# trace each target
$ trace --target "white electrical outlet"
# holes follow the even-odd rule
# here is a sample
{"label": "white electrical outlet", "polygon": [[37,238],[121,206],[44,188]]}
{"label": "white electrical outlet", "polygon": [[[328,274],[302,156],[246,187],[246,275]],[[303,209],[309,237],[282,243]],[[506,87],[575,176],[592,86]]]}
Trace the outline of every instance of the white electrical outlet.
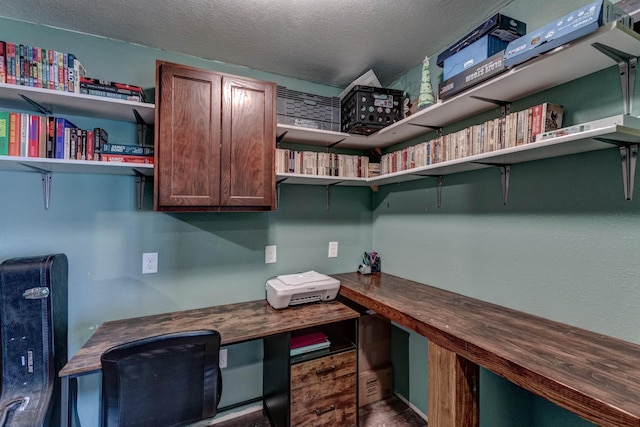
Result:
{"label": "white electrical outlet", "polygon": [[331,258],[336,258],[338,255],[338,242],[329,242],[328,253],[328,257]]}
{"label": "white electrical outlet", "polygon": [[227,367],[227,350],[225,347],[224,349],[220,349],[219,354],[219,366],[221,369]]}
{"label": "white electrical outlet", "polygon": [[158,273],[158,253],[143,253],[142,260],[142,274],[154,273]]}
{"label": "white electrical outlet", "polygon": [[277,257],[277,246],[275,245],[271,245],[269,246],[265,246],[265,264],[274,263],[276,263]]}

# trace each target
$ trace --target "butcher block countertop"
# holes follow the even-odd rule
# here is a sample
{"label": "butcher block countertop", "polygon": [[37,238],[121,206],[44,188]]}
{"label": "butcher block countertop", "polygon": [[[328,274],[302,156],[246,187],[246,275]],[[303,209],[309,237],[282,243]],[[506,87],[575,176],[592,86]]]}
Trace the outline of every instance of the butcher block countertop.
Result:
{"label": "butcher block countertop", "polygon": [[374,311],[385,317],[422,335],[435,344],[495,373],[520,386],[598,425],[607,426],[640,426],[640,345],[607,336],[504,307],[384,273],[364,276],[357,273],[331,275],[341,281],[340,295]]}

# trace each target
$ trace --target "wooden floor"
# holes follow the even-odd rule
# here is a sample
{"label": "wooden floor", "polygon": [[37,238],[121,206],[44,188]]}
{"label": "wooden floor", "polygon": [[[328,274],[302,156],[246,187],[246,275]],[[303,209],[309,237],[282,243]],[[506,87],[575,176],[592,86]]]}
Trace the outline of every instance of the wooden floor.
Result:
{"label": "wooden floor", "polygon": [[[427,422],[417,414],[401,400],[394,396],[388,399],[370,404],[359,409],[360,427],[427,427]],[[215,427],[271,427],[267,418],[260,410],[256,412],[216,424]]]}

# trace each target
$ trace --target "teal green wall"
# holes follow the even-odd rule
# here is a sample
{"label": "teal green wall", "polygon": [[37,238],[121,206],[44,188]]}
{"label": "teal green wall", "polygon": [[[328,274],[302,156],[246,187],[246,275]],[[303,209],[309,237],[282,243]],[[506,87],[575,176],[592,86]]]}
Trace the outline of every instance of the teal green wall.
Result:
{"label": "teal green wall", "polygon": [[[509,205],[503,206],[499,170],[495,168],[443,177],[442,208],[437,207],[435,179],[385,186],[374,197],[374,247],[382,255],[384,271],[485,300],[640,344],[640,318],[636,315],[640,297],[640,271],[637,266],[640,243],[640,195],[632,201],[624,201],[619,152],[613,149],[511,166]],[[482,426],[586,426],[590,423],[544,400],[483,369],[481,375],[480,413]],[[621,93],[616,67],[512,103],[512,112],[543,102],[556,102],[565,105],[565,124],[569,125],[623,113]],[[501,12],[524,21],[533,29],[588,2],[554,2],[553,12],[537,3],[517,0]],[[426,413],[427,391],[422,378],[423,366],[413,362],[427,359],[427,346],[410,345],[421,338],[412,332],[409,341],[409,399]],[[448,133],[499,115],[498,108],[444,129]],[[418,66],[397,83],[402,85],[419,77]],[[431,67],[434,88],[442,78],[433,58]],[[639,115],[637,106],[632,114]]]}
{"label": "teal green wall", "polygon": [[[442,208],[437,208],[434,180],[383,186],[377,194],[365,188],[333,187],[330,212],[326,210],[325,187],[283,185],[279,212],[230,214],[164,214],[151,211],[151,185],[147,186],[144,210],[136,210],[133,177],[54,173],[51,209],[43,210],[40,177],[38,173],[0,171],[2,191],[0,258],[60,252],[68,254],[70,265],[69,351],[72,355],[104,320],[264,298],[264,280],[273,275],[310,269],[333,273],[353,270],[363,249],[373,248],[383,255],[383,271],[631,341],[640,342],[638,254],[640,250],[639,201],[623,201],[619,155],[612,149],[512,166],[509,205],[502,205],[499,170],[490,169],[445,177]],[[0,18],[0,39],[76,53],[91,76],[136,84],[152,90],[155,85],[155,58],[274,81],[289,88],[327,95],[337,95],[338,89],[184,55]],[[583,426],[589,423],[482,369],[481,422],[482,426]],[[515,110],[545,101],[565,104],[567,125],[622,112],[615,68],[611,69],[515,103]],[[414,334],[394,332],[394,337],[403,347],[393,353],[400,380],[395,386],[419,409],[426,413],[426,340]],[[261,347],[258,342],[230,347],[223,405],[260,395]],[[503,12],[526,21],[532,29],[587,2],[574,0],[564,2],[515,0]],[[79,412],[84,426],[97,425],[99,377],[92,375],[80,378]],[[133,141],[135,130],[133,125],[76,117],[79,126],[105,126],[119,142]],[[159,252],[159,274],[140,274],[142,252]],[[278,245],[278,264],[264,265],[264,245]],[[334,239],[340,243],[338,259],[327,259],[327,244]],[[495,110],[445,130],[450,131],[497,114]],[[434,88],[440,78],[438,69],[433,65]]]}
{"label": "teal green wall", "polygon": [[[363,250],[371,250],[372,234],[371,224],[372,194],[368,188],[335,187],[331,193],[331,210],[327,211],[325,187],[282,185],[279,211],[267,213],[226,213],[174,214],[154,213],[152,207],[152,183],[147,184],[144,210],[136,210],[134,177],[87,174],[54,174],[50,210],[43,209],[40,173],[0,171],[2,206],[0,213],[0,260],[21,256],[63,252],[69,257],[69,352],[72,356],[93,333],[98,325],[107,320],[265,298],[264,283],[270,276],[313,269],[327,273],[355,270]],[[0,18],[0,39],[65,51],[73,51],[81,60],[91,76],[136,84],[152,89],[155,85],[155,62],[157,58],[268,80],[299,90],[335,95],[336,89],[275,75],[125,43],[8,20]],[[229,367],[223,371],[224,384],[223,406],[262,395],[262,343],[254,342],[229,348]],[[99,376],[89,375],[79,379],[78,411],[83,426],[98,425]],[[135,125],[82,117],[69,117],[78,125],[84,127],[103,126],[115,142],[134,143]],[[159,252],[159,274],[141,275],[142,252]],[[264,265],[264,245],[278,245],[277,264]],[[328,241],[339,241],[339,258],[327,259]]]}

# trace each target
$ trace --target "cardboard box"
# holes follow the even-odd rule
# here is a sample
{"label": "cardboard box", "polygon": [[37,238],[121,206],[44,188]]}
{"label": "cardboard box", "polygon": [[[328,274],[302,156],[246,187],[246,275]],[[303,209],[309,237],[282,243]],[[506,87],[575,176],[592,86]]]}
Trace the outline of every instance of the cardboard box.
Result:
{"label": "cardboard box", "polygon": [[504,64],[504,51],[500,52],[454,76],[444,81],[439,84],[439,99],[445,100],[460,92],[501,73],[507,70]]}
{"label": "cardboard box", "polygon": [[447,58],[444,62],[443,79],[446,80],[476,65],[490,57],[502,51],[507,47],[508,43],[491,35],[487,35],[482,37],[467,47]]}
{"label": "cardboard box", "polygon": [[469,33],[448,48],[437,57],[437,65],[443,68],[444,60],[468,46],[483,36],[489,34],[501,40],[508,42],[512,41],[526,34],[526,25],[525,23],[501,14],[495,14]]}
{"label": "cardboard box", "polygon": [[358,406],[361,407],[380,400],[390,397],[393,392],[393,369],[390,365],[385,368],[363,372],[359,374],[358,383]]}
{"label": "cardboard box", "polygon": [[523,62],[566,43],[596,31],[602,25],[616,21],[625,26],[632,28],[633,24],[633,18],[607,0],[597,0],[538,29],[531,32],[524,36],[509,43],[505,52],[505,66],[509,67]]}

